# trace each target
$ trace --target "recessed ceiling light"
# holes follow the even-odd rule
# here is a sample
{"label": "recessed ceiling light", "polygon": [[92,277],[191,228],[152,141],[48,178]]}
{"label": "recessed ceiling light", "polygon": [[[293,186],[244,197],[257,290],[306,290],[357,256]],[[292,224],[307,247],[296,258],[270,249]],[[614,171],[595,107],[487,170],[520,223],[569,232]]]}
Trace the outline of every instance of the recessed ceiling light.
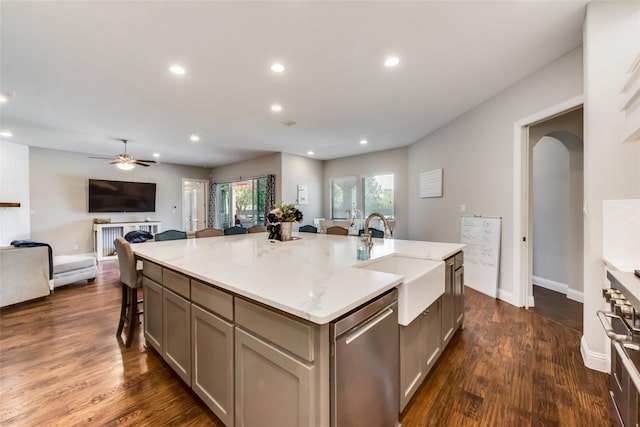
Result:
{"label": "recessed ceiling light", "polygon": [[360,144],[364,145],[367,144],[368,141],[364,139],[362,139],[361,141],[360,139]]}
{"label": "recessed ceiling light", "polygon": [[275,112],[277,112],[282,111],[282,107],[280,105],[276,104],[275,104],[271,106],[271,110]]}
{"label": "recessed ceiling light", "polygon": [[11,132],[7,131],[2,131],[1,133],[0,131],[0,136],[2,137],[6,137],[8,138],[13,136],[13,134]]}
{"label": "recessed ceiling light", "polygon": [[196,142],[200,140],[200,136],[198,134],[194,133],[193,132],[190,136],[190,140]]}
{"label": "recessed ceiling light", "polygon": [[170,71],[175,74],[178,75],[185,75],[186,73],[186,69],[183,67],[178,65],[174,65],[170,67]]}
{"label": "recessed ceiling light", "polygon": [[282,64],[278,63],[275,63],[271,65],[270,69],[274,72],[279,73],[284,71],[285,69],[285,68]]}
{"label": "recessed ceiling light", "polygon": [[160,157],[160,154],[158,153],[153,153],[153,157],[158,158]]}
{"label": "recessed ceiling light", "polygon": [[312,151],[308,151],[307,154],[308,155],[312,156],[313,154],[314,156],[314,152]]}
{"label": "recessed ceiling light", "polygon": [[384,65],[388,67],[394,67],[398,65],[399,63],[399,58],[395,57],[390,57],[385,60]]}

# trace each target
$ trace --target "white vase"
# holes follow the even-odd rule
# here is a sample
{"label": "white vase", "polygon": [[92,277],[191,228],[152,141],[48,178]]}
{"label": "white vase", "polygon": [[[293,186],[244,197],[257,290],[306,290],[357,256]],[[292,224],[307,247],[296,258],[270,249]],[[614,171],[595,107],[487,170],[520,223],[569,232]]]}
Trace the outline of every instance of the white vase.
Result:
{"label": "white vase", "polygon": [[292,240],[292,222],[280,222],[281,241],[287,241]]}

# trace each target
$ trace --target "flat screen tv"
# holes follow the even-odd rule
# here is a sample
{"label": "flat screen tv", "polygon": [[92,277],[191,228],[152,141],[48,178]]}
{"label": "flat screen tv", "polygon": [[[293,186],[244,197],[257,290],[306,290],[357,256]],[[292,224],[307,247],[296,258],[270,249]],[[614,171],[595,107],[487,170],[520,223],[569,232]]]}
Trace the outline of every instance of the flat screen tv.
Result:
{"label": "flat screen tv", "polygon": [[88,196],[88,212],[155,212],[156,187],[155,183],[132,182],[89,179]]}

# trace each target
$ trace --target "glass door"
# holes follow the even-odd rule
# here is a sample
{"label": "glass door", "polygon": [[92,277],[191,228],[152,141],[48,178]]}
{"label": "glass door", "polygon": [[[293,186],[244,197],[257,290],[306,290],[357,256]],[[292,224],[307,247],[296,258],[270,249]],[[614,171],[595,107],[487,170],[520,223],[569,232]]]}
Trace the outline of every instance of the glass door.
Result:
{"label": "glass door", "polygon": [[265,223],[266,177],[252,179],[221,184],[217,185],[216,195],[217,199],[216,207],[217,205],[216,219],[218,226],[223,229],[233,226],[239,226],[244,228],[248,228],[254,225],[264,225]]}

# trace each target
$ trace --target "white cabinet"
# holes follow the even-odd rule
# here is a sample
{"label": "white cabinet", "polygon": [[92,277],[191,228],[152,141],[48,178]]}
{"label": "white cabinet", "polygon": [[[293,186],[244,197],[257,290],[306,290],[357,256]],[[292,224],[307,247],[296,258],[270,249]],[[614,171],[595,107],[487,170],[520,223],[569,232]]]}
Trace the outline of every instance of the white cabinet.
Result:
{"label": "white cabinet", "polygon": [[124,237],[128,232],[140,230],[149,232],[154,235],[161,231],[161,222],[155,221],[147,222],[123,222],[100,224],[94,224],[93,229],[94,233],[94,252],[98,261],[106,259],[111,259],[116,257],[115,252],[114,240],[118,237]]}

